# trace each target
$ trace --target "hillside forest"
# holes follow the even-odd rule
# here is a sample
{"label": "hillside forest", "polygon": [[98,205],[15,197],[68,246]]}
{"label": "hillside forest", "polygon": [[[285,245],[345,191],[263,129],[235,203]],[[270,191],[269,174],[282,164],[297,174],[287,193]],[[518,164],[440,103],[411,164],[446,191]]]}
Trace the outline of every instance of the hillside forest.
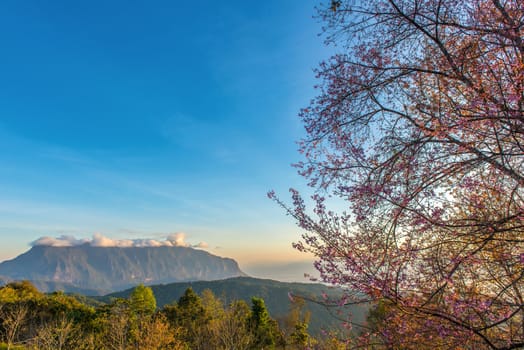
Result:
{"label": "hillside forest", "polygon": [[326,332],[314,337],[308,333],[309,312],[304,309],[305,300],[295,297],[287,315],[277,320],[271,317],[262,298],[252,297],[251,305],[243,300],[232,301],[227,305],[210,290],[205,290],[199,295],[190,288],[176,301],[158,308],[152,288],[139,284],[127,298],[113,298],[106,303],[78,295],[70,295],[60,292],[43,294],[28,281],[10,283],[0,288],[0,349],[14,350],[31,349],[101,349],[116,350],[139,349],[276,349],[347,349],[349,329],[346,334]]}

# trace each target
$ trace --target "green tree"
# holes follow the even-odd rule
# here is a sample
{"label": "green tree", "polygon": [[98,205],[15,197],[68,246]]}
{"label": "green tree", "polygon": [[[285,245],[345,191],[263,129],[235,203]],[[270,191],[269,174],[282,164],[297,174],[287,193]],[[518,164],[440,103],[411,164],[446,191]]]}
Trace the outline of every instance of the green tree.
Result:
{"label": "green tree", "polygon": [[25,281],[10,284],[0,289],[0,332],[7,344],[7,349],[14,349],[13,344],[18,343],[28,344],[37,349],[54,349],[73,348],[78,349],[95,348],[89,345],[87,339],[94,339],[94,327],[95,312],[93,308],[80,302],[75,298],[58,291],[48,295],[41,294],[31,283]]}
{"label": "green tree", "polygon": [[203,324],[206,318],[206,313],[201,298],[195,293],[190,286],[180,298],[177,304],[176,313],[176,322],[182,325],[191,327],[197,324],[197,323],[201,325]]}
{"label": "green tree", "polygon": [[271,349],[275,347],[275,342],[274,325],[270,317],[264,301],[262,298],[254,297],[250,300],[252,300],[252,310],[250,322],[251,328],[253,334],[255,339],[254,344],[257,349]]}
{"label": "green tree", "polygon": [[18,281],[12,282],[0,288],[0,302],[6,302],[22,300],[37,299],[41,298],[44,296],[30,281],[25,280],[23,281]]}
{"label": "green tree", "polygon": [[180,329],[182,339],[189,345],[191,349],[205,349],[205,340],[203,336],[209,320],[209,318],[203,305],[202,299],[189,287],[181,297],[176,304],[164,307],[163,313],[165,314],[173,329]]}
{"label": "green tree", "polygon": [[[144,334],[150,331],[153,322],[152,318],[156,310],[156,299],[151,288],[147,287],[140,283],[133,291],[130,296],[128,301],[130,314],[129,315],[129,338],[135,349],[139,349],[144,348],[143,340]],[[152,343],[156,342],[156,339],[151,339]]]}
{"label": "green tree", "polygon": [[301,349],[302,349],[309,345],[310,341],[310,336],[308,332],[308,323],[304,322],[299,322],[294,325],[294,329],[289,338],[289,342],[293,345]]}
{"label": "green tree", "polygon": [[309,322],[311,314],[309,310],[305,310],[305,300],[298,296],[293,296],[293,299],[290,310],[286,317],[281,320],[283,331],[287,338],[287,343],[301,349],[309,345],[312,345],[314,339],[312,339],[308,332]]}
{"label": "green tree", "polygon": [[205,312],[210,318],[214,319],[218,319],[223,318],[225,313],[224,306],[222,300],[218,297],[209,289],[202,290],[201,297],[202,305],[204,308]]}
{"label": "green tree", "polygon": [[133,291],[129,299],[129,303],[132,311],[136,314],[141,316],[148,315],[153,315],[157,308],[156,299],[152,290],[150,287],[147,287],[140,283]]}

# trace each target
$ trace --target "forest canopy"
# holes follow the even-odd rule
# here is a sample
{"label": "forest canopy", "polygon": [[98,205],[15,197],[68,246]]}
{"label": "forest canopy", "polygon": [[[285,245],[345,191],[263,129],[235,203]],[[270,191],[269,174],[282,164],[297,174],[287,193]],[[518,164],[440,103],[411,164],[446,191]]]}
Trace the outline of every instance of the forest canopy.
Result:
{"label": "forest canopy", "polygon": [[346,344],[345,337],[336,332],[313,336],[308,331],[310,312],[305,309],[305,301],[297,296],[290,305],[288,313],[277,320],[271,316],[262,298],[252,296],[251,303],[241,300],[233,300],[227,303],[208,289],[199,294],[195,293],[191,287],[187,288],[180,298],[160,308],[156,307],[156,299],[150,286],[139,285],[133,289],[128,298],[113,298],[107,303],[79,295],[67,295],[61,292],[46,294],[39,292],[29,281],[10,283],[0,288],[0,349],[11,349],[15,350],[36,349],[56,350],[63,349],[140,349],[144,350],[161,349],[243,349],[247,350],[264,349],[345,349]]}

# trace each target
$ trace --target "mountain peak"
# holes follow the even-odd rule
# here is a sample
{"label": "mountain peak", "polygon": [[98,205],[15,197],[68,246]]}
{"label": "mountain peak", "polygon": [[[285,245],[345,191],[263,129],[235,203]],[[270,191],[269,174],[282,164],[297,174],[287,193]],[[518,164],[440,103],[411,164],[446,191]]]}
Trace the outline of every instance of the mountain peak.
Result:
{"label": "mountain peak", "polygon": [[72,289],[89,289],[103,291],[115,291],[125,289],[140,283],[152,284],[202,280],[216,280],[245,275],[233,259],[219,257],[202,250],[181,246],[139,247],[135,246],[123,247],[101,247],[86,243],[78,245],[64,246],[34,245],[30,250],[11,260],[0,263],[0,275],[14,280],[20,280],[24,279],[41,282],[49,282],[49,285],[70,285]]}

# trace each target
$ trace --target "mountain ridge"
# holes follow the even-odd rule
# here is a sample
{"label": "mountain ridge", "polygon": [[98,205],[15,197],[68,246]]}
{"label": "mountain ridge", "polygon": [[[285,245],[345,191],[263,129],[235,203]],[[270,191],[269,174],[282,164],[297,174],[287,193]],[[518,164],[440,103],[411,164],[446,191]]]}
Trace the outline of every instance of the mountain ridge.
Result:
{"label": "mountain ridge", "polygon": [[[292,303],[290,294],[297,298],[304,298],[305,302],[304,309],[312,314],[309,324],[309,330],[311,334],[318,335],[325,329],[340,329],[343,322],[340,318],[351,314],[353,321],[359,324],[365,323],[369,308],[369,304],[351,305],[345,307],[333,306],[332,302],[340,300],[343,294],[343,289],[317,283],[283,282],[274,280],[242,276],[213,281],[176,282],[167,284],[150,285],[159,308],[177,301],[184,293],[187,288],[191,287],[195,293],[201,295],[204,290],[209,289],[226,305],[235,300],[243,300],[250,304],[252,296],[264,299],[267,308],[272,317],[278,320],[283,320],[290,310]],[[134,288],[132,288],[95,298],[99,301],[108,303],[114,298],[129,298]],[[323,296],[327,296],[332,303],[327,303]]]}
{"label": "mountain ridge", "polygon": [[0,263],[0,274],[4,279],[33,281],[45,291],[53,291],[53,285],[62,287],[67,292],[76,289],[98,291],[98,294],[127,289],[140,283],[147,284],[159,284],[175,282],[206,280],[218,280],[231,277],[246,276],[240,269],[237,262],[230,258],[219,257],[202,250],[186,247],[177,246],[169,247],[165,246],[157,247],[97,247],[86,243],[81,245],[62,247],[39,245],[34,246],[26,252],[12,259]]}

